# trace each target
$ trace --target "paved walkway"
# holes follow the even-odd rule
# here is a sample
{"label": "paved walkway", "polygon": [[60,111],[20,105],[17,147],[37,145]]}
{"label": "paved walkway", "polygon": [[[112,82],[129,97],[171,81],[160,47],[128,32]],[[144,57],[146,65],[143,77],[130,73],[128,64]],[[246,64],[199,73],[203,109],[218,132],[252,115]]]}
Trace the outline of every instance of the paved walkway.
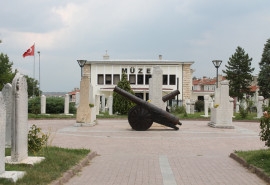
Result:
{"label": "paved walkway", "polygon": [[71,179],[66,185],[174,185],[260,185],[266,183],[253,174],[229,157],[229,154],[237,150],[247,150],[264,148],[264,143],[259,140],[259,123],[249,122],[234,122],[235,129],[218,129],[207,126],[207,121],[180,121],[183,123],[178,132],[155,124],[149,131],[135,131],[131,130],[127,120],[99,120],[97,125],[93,127],[74,127],[75,120],[30,120],[29,124],[36,124],[45,130],[49,130],[50,134],[51,144],[63,147],[76,148],[88,148],[100,154],[94,158],[88,166],[84,167],[80,173]]}

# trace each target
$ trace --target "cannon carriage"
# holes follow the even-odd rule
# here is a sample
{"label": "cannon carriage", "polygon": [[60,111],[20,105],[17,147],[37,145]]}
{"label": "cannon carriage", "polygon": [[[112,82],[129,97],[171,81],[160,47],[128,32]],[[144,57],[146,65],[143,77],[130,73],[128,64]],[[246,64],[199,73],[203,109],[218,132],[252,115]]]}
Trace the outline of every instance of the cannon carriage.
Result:
{"label": "cannon carriage", "polygon": [[[114,93],[115,92],[135,103],[136,105],[129,110],[128,116],[128,120],[131,127],[135,130],[140,131],[144,131],[148,129],[152,126],[153,122],[155,122],[165,126],[170,127],[176,130],[180,129],[175,125],[182,125],[178,118],[166,111],[154,105],[135,96],[116,86],[114,89]],[[162,100],[165,102],[171,99],[175,96],[180,93],[177,89],[169,94],[162,97]]]}

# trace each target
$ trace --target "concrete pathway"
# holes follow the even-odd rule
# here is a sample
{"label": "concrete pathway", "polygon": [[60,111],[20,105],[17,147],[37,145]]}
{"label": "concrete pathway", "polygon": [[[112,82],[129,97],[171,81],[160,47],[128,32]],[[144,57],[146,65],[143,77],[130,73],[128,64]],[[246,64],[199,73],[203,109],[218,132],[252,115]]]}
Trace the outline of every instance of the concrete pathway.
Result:
{"label": "concrete pathway", "polygon": [[93,127],[74,127],[75,120],[30,120],[28,124],[35,124],[39,126],[50,133],[50,143],[57,146],[73,148],[87,148],[100,154],[92,160],[89,166],[84,167],[82,171],[76,176],[71,179],[66,185],[174,185],[260,185],[266,183],[253,174],[229,157],[229,154],[237,150],[250,150],[264,148],[264,142],[260,141],[259,136],[260,129],[259,123],[249,122],[234,122],[235,129],[218,129],[207,126],[208,121],[181,121],[183,124],[178,131],[158,125],[155,125],[147,131],[132,131],[127,120],[99,120],[97,125]]}

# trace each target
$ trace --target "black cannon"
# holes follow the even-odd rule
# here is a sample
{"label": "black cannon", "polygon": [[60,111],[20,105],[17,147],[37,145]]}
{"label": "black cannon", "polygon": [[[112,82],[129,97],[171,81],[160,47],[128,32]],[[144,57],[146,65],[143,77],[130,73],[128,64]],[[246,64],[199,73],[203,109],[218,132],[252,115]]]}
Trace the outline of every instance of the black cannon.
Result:
{"label": "black cannon", "polygon": [[[175,125],[182,125],[178,118],[156,106],[135,96],[116,86],[113,91],[123,96],[136,104],[136,106],[132,107],[129,111],[128,116],[128,120],[131,127],[135,130],[140,131],[144,131],[150,128],[154,122],[173,128],[176,130],[180,129]],[[168,99],[166,100],[173,98],[169,95],[165,95],[168,96],[164,99]],[[175,93],[175,90],[174,92],[171,93]],[[179,90],[178,93],[180,93]]]}

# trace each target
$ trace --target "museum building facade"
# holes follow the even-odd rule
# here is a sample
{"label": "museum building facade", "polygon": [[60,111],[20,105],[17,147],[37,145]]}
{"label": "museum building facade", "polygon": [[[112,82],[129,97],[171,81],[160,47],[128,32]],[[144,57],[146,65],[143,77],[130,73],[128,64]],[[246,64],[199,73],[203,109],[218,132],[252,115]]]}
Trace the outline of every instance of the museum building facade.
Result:
{"label": "museum building facade", "polygon": [[[87,60],[83,67],[83,71],[82,75],[90,77],[90,96],[90,100],[95,98],[95,95],[103,95],[107,98],[113,95],[113,89],[121,79],[123,72],[127,75],[128,80],[135,95],[145,100],[149,100],[149,79],[151,78],[154,66],[160,66],[163,72],[162,93],[163,96],[177,89],[180,91],[180,95],[174,99],[179,99],[179,103],[186,99],[190,99],[192,91],[192,72],[191,65],[195,62],[191,61],[163,60],[161,55],[157,60],[111,60],[107,54],[103,56],[103,60]],[[171,100],[170,104],[171,106],[172,102]]]}

